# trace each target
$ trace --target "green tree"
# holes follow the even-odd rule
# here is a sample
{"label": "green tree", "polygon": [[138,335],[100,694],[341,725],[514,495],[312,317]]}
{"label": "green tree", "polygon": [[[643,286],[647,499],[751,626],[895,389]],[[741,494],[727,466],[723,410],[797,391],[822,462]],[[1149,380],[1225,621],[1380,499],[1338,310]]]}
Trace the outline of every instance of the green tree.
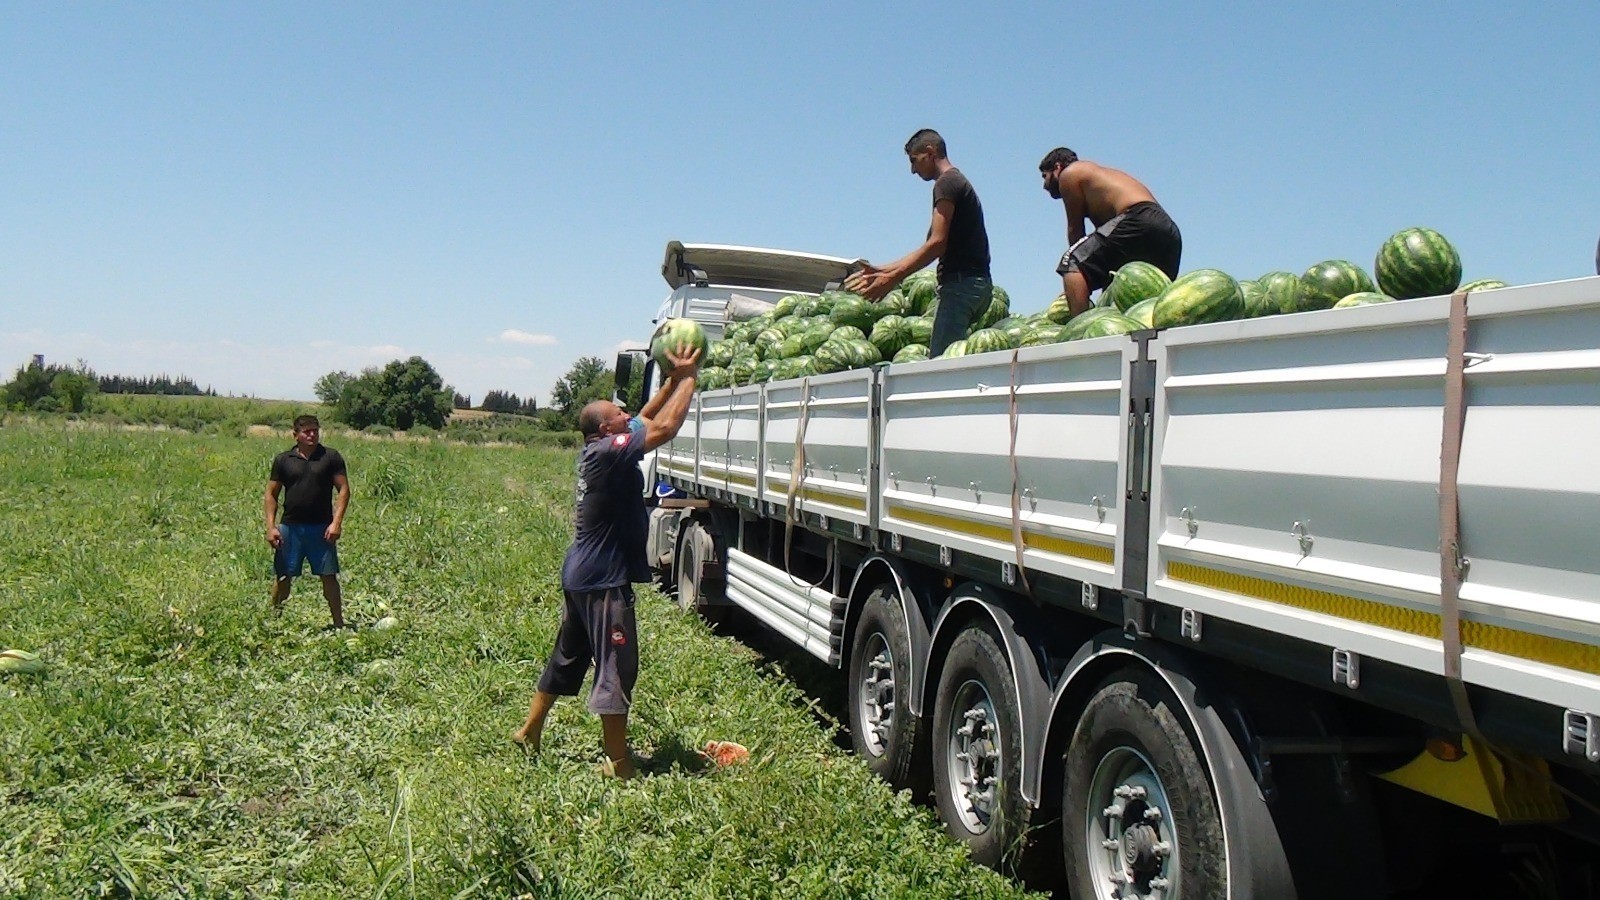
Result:
{"label": "green tree", "polygon": [[404,361],[394,360],[381,369],[373,367],[364,370],[361,375],[350,380],[340,392],[336,408],[340,419],[355,428],[363,429],[376,424],[403,430],[422,424],[437,429],[442,427],[453,406],[454,389],[444,384],[436,370],[419,355]]}
{"label": "green tree", "polygon": [[562,427],[569,430],[576,429],[578,414],[585,405],[593,400],[609,398],[612,394],[614,377],[612,372],[599,357],[585,356],[577,360],[563,377],[556,382],[551,391],[552,406],[558,414]]}
{"label": "green tree", "polygon": [[87,405],[87,398],[98,391],[98,376],[80,359],[74,367],[30,364],[17,369],[14,379],[0,388],[0,404],[9,409],[23,410],[83,412]]}
{"label": "green tree", "polygon": [[331,406],[337,406],[345,388],[357,377],[352,374],[342,370],[327,373],[316,381],[313,388],[316,395],[322,403]]}

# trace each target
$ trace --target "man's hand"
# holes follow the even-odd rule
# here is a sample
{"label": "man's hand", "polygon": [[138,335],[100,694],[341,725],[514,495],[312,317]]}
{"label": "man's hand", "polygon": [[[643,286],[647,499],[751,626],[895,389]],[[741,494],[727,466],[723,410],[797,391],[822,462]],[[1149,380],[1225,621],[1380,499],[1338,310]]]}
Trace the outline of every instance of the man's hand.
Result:
{"label": "man's hand", "polygon": [[888,273],[869,264],[847,277],[844,284],[846,288],[870,300],[876,301],[887,295],[895,287],[897,280]]}
{"label": "man's hand", "polygon": [[331,544],[337,543],[342,533],[342,526],[338,523],[330,523],[324,534],[325,539]]}
{"label": "man's hand", "polygon": [[282,542],[282,536],[278,526],[275,524],[268,527],[266,531],[266,540],[269,545],[275,549],[281,546]]}
{"label": "man's hand", "polygon": [[671,367],[668,373],[668,377],[673,380],[694,377],[698,369],[702,351],[685,344],[681,344],[665,352],[667,360]]}

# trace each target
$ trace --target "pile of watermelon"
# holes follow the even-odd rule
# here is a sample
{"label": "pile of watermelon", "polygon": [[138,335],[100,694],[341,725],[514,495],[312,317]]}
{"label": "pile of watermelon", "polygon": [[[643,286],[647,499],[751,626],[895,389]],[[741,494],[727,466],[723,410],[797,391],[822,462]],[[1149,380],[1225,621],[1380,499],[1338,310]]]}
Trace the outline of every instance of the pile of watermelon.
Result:
{"label": "pile of watermelon", "polygon": [[[1462,268],[1458,252],[1441,234],[1429,228],[1408,228],[1390,237],[1378,250],[1372,277],[1357,265],[1341,258],[1318,262],[1301,274],[1277,270],[1242,282],[1215,268],[1190,271],[1173,280],[1154,266],[1137,261],[1119,269],[1095,305],[1074,317],[1063,295],[1033,315],[1012,315],[1008,294],[996,286],[991,306],[975,320],[967,337],[950,344],[941,357],[948,358],[1162,328],[1352,306],[1505,287],[1505,283],[1487,278],[1461,286]],[[699,382],[702,391],[868,367],[881,362],[904,363],[928,359],[937,298],[935,274],[927,269],[906,279],[898,288],[876,304],[848,291],[783,297],[771,310],[744,322],[729,324],[724,339],[707,347]]]}

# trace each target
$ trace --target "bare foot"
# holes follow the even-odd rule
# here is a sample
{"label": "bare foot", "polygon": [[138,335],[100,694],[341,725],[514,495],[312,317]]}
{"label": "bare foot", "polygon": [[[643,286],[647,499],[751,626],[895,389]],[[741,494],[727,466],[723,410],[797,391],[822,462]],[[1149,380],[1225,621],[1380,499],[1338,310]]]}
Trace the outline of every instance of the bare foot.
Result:
{"label": "bare foot", "polygon": [[605,760],[599,765],[599,771],[603,776],[620,780],[630,780],[636,777],[637,773],[634,762],[631,756],[619,761]]}
{"label": "bare foot", "polygon": [[531,740],[525,728],[520,727],[512,731],[509,738],[513,743],[517,744],[530,752],[537,752],[539,748],[539,741],[536,737]]}

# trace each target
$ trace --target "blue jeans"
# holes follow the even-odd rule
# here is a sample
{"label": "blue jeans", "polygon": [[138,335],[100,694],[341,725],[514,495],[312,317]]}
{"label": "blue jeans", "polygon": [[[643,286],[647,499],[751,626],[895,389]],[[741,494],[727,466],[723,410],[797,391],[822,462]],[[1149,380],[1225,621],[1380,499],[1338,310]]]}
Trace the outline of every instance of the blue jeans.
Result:
{"label": "blue jeans", "polygon": [[929,358],[938,358],[952,342],[966,338],[971,325],[987,310],[992,300],[993,288],[991,279],[986,276],[973,276],[938,284],[938,302],[929,350]]}

